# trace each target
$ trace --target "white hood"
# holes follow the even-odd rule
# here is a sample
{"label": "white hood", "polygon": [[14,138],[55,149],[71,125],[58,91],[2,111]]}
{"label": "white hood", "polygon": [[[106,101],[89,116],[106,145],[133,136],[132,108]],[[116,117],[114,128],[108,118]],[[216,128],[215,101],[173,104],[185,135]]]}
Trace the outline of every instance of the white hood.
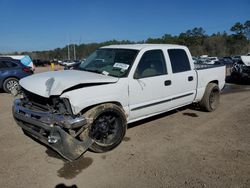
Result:
{"label": "white hood", "polygon": [[83,71],[71,70],[67,70],[63,71],[54,71],[37,74],[35,74],[31,76],[26,77],[20,80],[20,85],[25,89],[31,92],[44,97],[48,97],[52,95],[61,95],[63,91],[74,86],[81,84],[88,84],[109,83],[114,83],[118,81],[118,78],[107,76],[100,74]]}

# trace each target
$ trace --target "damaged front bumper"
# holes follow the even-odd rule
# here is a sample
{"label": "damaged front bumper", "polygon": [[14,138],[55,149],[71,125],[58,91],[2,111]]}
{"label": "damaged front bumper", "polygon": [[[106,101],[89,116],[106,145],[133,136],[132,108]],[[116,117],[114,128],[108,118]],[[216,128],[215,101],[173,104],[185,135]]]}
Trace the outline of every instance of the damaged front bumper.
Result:
{"label": "damaged front bumper", "polygon": [[43,143],[47,145],[56,151],[66,159],[72,161],[78,158],[92,145],[93,141],[87,134],[83,134],[85,139],[80,140],[76,138],[67,132],[73,129],[80,129],[83,133],[87,128],[87,122],[85,118],[81,117],[77,117],[73,118],[74,117],[54,113],[35,110],[27,108],[22,105],[22,101],[19,99],[15,99],[13,107],[13,114],[14,118],[19,126],[29,135],[37,139]]}

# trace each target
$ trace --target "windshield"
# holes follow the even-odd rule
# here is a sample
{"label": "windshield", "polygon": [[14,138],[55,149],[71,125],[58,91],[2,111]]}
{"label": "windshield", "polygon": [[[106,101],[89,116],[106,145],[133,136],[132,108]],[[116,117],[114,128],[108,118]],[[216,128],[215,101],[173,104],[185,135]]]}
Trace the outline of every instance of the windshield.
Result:
{"label": "windshield", "polygon": [[79,69],[85,71],[94,72],[106,75],[117,77],[125,77],[127,76],[132,65],[138,53],[138,50],[122,49],[98,49],[89,56],[85,61],[80,64]]}

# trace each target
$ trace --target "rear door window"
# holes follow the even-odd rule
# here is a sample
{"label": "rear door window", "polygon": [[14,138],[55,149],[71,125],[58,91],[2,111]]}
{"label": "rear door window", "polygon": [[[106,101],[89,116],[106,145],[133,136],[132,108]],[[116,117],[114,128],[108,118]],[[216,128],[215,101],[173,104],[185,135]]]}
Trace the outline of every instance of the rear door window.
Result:
{"label": "rear door window", "polygon": [[0,60],[0,69],[7,68],[8,68],[8,67],[5,62]]}
{"label": "rear door window", "polygon": [[7,66],[11,68],[19,66],[17,64],[11,61],[5,61],[5,63]]}
{"label": "rear door window", "polygon": [[180,49],[169,49],[168,52],[172,68],[172,72],[175,73],[177,73],[191,70],[190,63],[187,55],[185,51],[186,50]]}

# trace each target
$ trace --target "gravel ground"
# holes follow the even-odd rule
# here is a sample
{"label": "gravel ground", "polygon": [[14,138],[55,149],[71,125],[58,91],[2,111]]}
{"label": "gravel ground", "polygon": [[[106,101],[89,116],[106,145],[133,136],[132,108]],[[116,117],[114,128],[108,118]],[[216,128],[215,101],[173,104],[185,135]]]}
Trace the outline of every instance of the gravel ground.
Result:
{"label": "gravel ground", "polygon": [[126,136],[121,144],[111,152],[99,154],[87,151],[83,157],[72,163],[65,161],[53,151],[25,136],[13,120],[11,112],[12,98],[9,94],[0,93],[0,148],[1,152],[0,159],[0,187],[55,187],[60,184],[67,186],[75,185],[80,188],[110,187],[218,187],[250,187],[250,86],[244,86],[228,85],[221,97],[221,104],[215,112],[209,113],[199,111],[189,107],[180,109],[129,125]]}

